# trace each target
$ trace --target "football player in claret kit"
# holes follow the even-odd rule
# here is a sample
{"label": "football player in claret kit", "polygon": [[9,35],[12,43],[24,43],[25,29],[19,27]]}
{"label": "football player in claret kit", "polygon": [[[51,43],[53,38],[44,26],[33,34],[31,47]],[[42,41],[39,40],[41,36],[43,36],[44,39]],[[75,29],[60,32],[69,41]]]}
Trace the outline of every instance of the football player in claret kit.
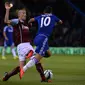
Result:
{"label": "football player in claret kit", "polygon": [[41,15],[30,19],[28,23],[33,23],[31,22],[37,21],[38,23],[38,31],[36,36],[34,40],[34,43],[36,47],[35,51],[36,53],[35,57],[34,57],[29,61],[28,62],[20,71],[20,77],[22,78],[23,75],[25,71],[29,68],[33,66],[41,60],[45,54],[46,50],[47,52],[51,52],[49,50],[48,42],[48,39],[52,32],[54,28],[56,22],[60,23],[61,25],[62,23],[62,21],[54,15],[52,13],[52,8],[49,6],[47,6],[44,11],[44,14]]}
{"label": "football player in claret kit", "polygon": [[[17,28],[14,29],[14,35],[16,39],[15,43],[16,41],[18,45],[17,48],[19,59],[19,61],[20,65],[15,68],[10,72],[8,72],[10,73],[6,72],[4,78],[3,76],[3,81],[7,81],[10,77],[15,75],[19,73],[20,72],[20,68],[22,68],[25,64],[26,58],[27,58],[31,57],[34,53],[34,51],[30,43],[31,41],[31,35],[29,31],[29,29],[31,25],[32,24],[28,25],[29,24],[25,22],[26,20],[26,9],[24,8],[19,9],[18,12],[18,19],[15,19],[9,20],[9,12],[11,7],[10,7],[8,3],[5,3],[6,12],[5,16],[5,20],[4,20],[6,24],[8,21],[12,24],[15,25],[17,25]],[[43,67],[42,67],[41,63],[36,63],[36,65],[35,65],[37,70],[39,73],[41,77],[41,81],[45,81],[46,79],[44,75]],[[47,54],[46,52],[47,56],[50,56]],[[28,55],[27,57],[25,56]]]}

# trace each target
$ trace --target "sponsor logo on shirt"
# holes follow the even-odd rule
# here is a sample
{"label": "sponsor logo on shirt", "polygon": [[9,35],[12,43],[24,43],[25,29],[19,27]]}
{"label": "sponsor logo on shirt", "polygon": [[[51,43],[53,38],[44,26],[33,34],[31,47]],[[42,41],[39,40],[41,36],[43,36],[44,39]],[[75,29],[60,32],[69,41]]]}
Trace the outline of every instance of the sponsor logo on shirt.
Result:
{"label": "sponsor logo on shirt", "polygon": [[29,27],[27,26],[22,25],[22,29],[29,29]]}

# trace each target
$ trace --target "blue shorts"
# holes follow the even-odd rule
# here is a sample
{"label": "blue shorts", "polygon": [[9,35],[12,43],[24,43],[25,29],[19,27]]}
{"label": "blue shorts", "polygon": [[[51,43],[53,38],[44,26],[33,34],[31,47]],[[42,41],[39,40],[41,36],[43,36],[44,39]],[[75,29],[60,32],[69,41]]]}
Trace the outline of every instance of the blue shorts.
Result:
{"label": "blue shorts", "polygon": [[4,43],[4,47],[11,46],[15,45],[14,44],[14,43],[15,42],[11,41],[7,40],[9,41],[5,40]]}
{"label": "blue shorts", "polygon": [[49,49],[48,42],[48,37],[42,34],[38,35],[37,35],[34,40],[34,43],[36,47],[35,52],[41,55],[42,56],[44,56],[46,51]]}

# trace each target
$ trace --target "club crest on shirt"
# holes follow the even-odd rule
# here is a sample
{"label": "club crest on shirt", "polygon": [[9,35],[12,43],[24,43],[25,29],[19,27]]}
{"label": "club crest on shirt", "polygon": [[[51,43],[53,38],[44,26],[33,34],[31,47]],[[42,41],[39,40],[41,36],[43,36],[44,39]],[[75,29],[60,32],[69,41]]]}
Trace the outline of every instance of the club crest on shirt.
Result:
{"label": "club crest on shirt", "polygon": [[8,32],[13,32],[13,29],[8,29]]}
{"label": "club crest on shirt", "polygon": [[24,25],[22,25],[22,29],[28,29],[29,31],[29,27]]}

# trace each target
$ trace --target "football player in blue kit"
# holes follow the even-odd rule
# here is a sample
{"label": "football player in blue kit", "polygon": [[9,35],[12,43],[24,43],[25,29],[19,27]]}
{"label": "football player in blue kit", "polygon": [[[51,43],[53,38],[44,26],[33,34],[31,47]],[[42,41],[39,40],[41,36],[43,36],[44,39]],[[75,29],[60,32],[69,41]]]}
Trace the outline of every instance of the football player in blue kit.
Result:
{"label": "football player in blue kit", "polygon": [[8,22],[8,25],[4,27],[3,33],[4,39],[4,47],[2,51],[2,59],[6,59],[5,54],[5,53],[7,46],[11,46],[11,50],[13,55],[13,58],[16,59],[17,57],[14,47],[13,34],[13,28]]}
{"label": "football player in blue kit", "polygon": [[33,23],[31,22],[37,21],[38,23],[38,31],[36,36],[34,40],[34,43],[36,47],[35,51],[36,53],[35,57],[33,57],[22,69],[21,67],[20,74],[21,79],[25,71],[29,68],[33,66],[41,60],[45,54],[46,50],[49,54],[49,51],[50,53],[48,43],[48,39],[52,32],[54,28],[56,22],[62,24],[62,20],[61,20],[54,15],[52,13],[52,8],[49,6],[47,6],[44,11],[44,14],[41,15],[30,19],[28,23]]}

